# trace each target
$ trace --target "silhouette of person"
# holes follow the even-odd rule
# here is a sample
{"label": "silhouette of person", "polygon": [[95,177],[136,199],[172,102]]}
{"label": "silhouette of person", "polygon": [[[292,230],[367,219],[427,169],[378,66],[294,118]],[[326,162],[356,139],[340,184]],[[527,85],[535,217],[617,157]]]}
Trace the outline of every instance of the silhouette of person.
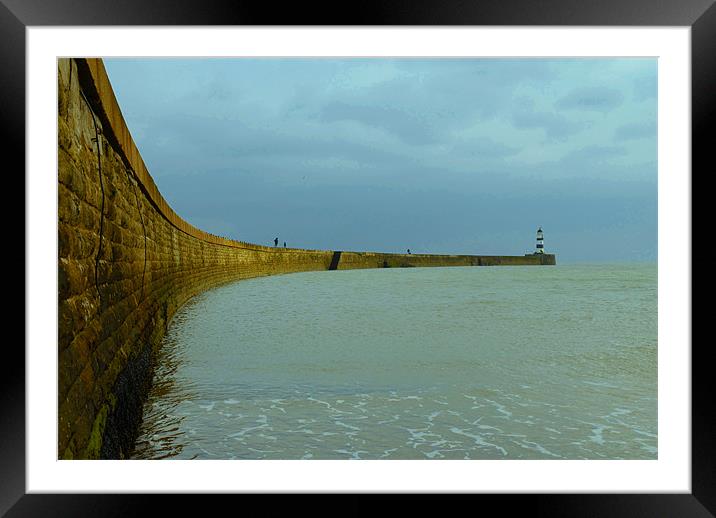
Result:
{"label": "silhouette of person", "polygon": [[407,249],[407,254],[411,254],[411,253],[410,249]]}
{"label": "silhouette of person", "polygon": [[286,243],[284,240],[283,247],[286,248]]}
{"label": "silhouette of person", "polygon": [[278,240],[277,236],[274,240],[275,247],[276,246],[278,246]]}

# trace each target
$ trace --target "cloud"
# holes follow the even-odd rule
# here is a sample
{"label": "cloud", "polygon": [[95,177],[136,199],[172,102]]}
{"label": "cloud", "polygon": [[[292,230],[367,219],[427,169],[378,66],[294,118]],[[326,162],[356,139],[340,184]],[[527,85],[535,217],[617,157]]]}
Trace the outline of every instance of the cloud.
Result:
{"label": "cloud", "polygon": [[631,123],[620,126],[615,130],[614,139],[616,141],[621,141],[634,140],[648,138],[656,138],[657,134],[657,126],[655,121],[648,121],[646,122]]}
{"label": "cloud", "polygon": [[560,162],[564,164],[581,164],[585,166],[596,163],[602,163],[616,157],[624,156],[628,154],[627,148],[620,146],[590,145],[573,151],[563,157]]}
{"label": "cloud", "polygon": [[637,101],[643,101],[656,98],[658,91],[658,83],[655,69],[654,73],[648,75],[635,78],[633,83],[634,99]]}
{"label": "cloud", "polygon": [[530,108],[515,111],[512,115],[512,122],[515,127],[521,129],[543,129],[548,137],[552,138],[561,139],[577,133],[584,127],[584,123],[570,120],[564,116],[553,112],[537,112]]}
{"label": "cloud", "polygon": [[408,144],[415,145],[430,144],[437,141],[438,137],[428,118],[419,112],[408,112],[385,104],[359,105],[342,102],[333,102],[322,107],[320,114],[320,120],[327,122],[346,121],[354,121],[373,128],[384,130],[393,134]]}
{"label": "cloud", "polygon": [[451,154],[462,156],[484,158],[503,158],[515,155],[520,152],[520,148],[516,146],[510,146],[487,137],[477,137],[458,141],[451,149]]}
{"label": "cloud", "polygon": [[622,104],[624,96],[620,91],[612,88],[602,87],[580,87],[572,91],[568,94],[558,100],[555,105],[558,109],[569,110],[579,110],[605,112],[610,111]]}

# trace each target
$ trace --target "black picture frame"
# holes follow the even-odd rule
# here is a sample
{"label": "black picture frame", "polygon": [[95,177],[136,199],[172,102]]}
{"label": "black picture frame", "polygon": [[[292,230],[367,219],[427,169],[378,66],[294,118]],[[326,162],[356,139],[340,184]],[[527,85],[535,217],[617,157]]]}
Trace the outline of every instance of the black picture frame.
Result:
{"label": "black picture frame", "polygon": [[[3,70],[0,82],[0,118],[3,130],[4,158],[15,157],[12,176],[25,169],[25,30],[27,26],[146,25],[370,25],[647,26],[691,26],[692,120],[692,162],[691,183],[693,192],[694,171],[700,170],[702,176],[713,169],[708,153],[713,146],[708,136],[714,125],[716,99],[716,6],[712,0],[554,0],[543,2],[528,0],[377,1],[356,3],[352,9],[339,1],[329,6],[287,2],[278,9],[269,3],[222,0],[203,3],[184,0],[0,0],[0,53]],[[712,381],[708,359],[709,340],[704,340],[682,345],[692,348],[692,492],[688,494],[579,494],[479,495],[496,501],[502,513],[559,516],[641,516],[704,517],[716,514],[715,428],[713,422]],[[5,341],[0,398],[1,431],[0,440],[0,515],[13,516],[128,516],[145,510],[150,495],[25,494],[25,354],[13,340]],[[174,494],[162,500],[164,514],[186,505],[186,499]],[[692,237],[698,222],[692,215]],[[32,274],[25,265],[25,278]],[[355,504],[348,509],[360,510]]]}

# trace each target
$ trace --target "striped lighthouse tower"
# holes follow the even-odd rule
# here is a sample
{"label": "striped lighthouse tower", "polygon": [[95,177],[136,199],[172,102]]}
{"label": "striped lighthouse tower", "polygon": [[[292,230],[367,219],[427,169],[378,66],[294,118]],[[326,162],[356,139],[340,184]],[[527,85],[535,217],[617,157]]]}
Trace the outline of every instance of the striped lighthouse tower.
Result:
{"label": "striped lighthouse tower", "polygon": [[543,231],[540,225],[537,231],[536,240],[536,249],[535,253],[538,254],[544,254]]}

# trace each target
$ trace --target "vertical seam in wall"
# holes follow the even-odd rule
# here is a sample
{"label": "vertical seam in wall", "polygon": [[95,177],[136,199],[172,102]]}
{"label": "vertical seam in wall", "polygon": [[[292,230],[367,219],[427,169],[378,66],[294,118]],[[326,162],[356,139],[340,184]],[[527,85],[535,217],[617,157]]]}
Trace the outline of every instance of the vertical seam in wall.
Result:
{"label": "vertical seam in wall", "polygon": [[98,276],[99,262],[102,249],[103,239],[104,212],[105,202],[105,195],[102,174],[101,164],[100,141],[99,134],[94,113],[90,104],[80,87],[79,91],[87,106],[91,114],[95,131],[95,139],[94,139],[97,149],[97,159],[98,173],[102,199],[101,202],[100,214],[99,237],[98,249],[95,259],[95,266],[94,279],[99,301],[98,313],[101,312],[102,304],[102,297],[99,287]]}
{"label": "vertical seam in wall", "polygon": [[69,62],[69,75],[67,91],[66,97],[67,99],[66,120],[69,120],[71,97],[71,85],[72,77],[73,63],[71,59]]}
{"label": "vertical seam in wall", "polygon": [[[145,278],[147,259],[147,240],[146,227],[144,223],[141,208],[138,197],[137,192],[137,184],[132,180],[132,176],[137,176],[130,168],[125,167],[125,171],[131,184],[132,184],[141,224],[142,224],[144,239],[144,263],[142,276],[141,295],[141,300],[145,299],[144,298],[144,292]],[[130,170],[133,173],[130,177]]]}
{"label": "vertical seam in wall", "polygon": [[331,262],[328,268],[328,270],[337,270],[338,265],[341,257],[342,251],[334,251],[332,257]]}

